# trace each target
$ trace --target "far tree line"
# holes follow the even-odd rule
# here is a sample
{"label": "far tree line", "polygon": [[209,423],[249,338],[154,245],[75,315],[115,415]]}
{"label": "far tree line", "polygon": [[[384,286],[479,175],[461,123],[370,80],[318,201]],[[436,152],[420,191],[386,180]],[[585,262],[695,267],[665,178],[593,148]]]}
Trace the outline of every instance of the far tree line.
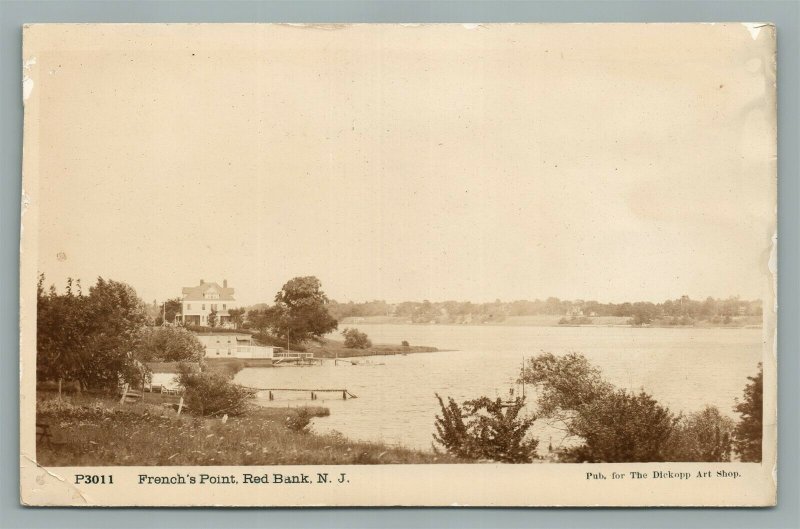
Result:
{"label": "far tree line", "polygon": [[716,323],[728,323],[737,317],[762,315],[762,304],[760,300],[742,300],[738,296],[721,299],[709,297],[703,300],[691,299],[688,295],[680,298],[668,300],[658,303],[644,301],[617,303],[603,303],[591,300],[564,300],[554,297],[543,300],[523,300],[480,303],[457,301],[410,301],[393,304],[380,300],[358,303],[350,302],[344,303],[330,302],[328,310],[338,321],[348,317],[394,317],[415,323],[482,323],[503,321],[509,317],[550,315],[571,318],[605,317],[609,316],[630,318],[633,325],[647,324],[660,320],[663,324],[686,325],[701,321]]}
{"label": "far tree line", "polygon": [[[591,323],[592,318],[609,316],[627,318],[627,323],[634,325],[690,325],[701,322],[716,324],[729,324],[748,318],[757,320],[762,314],[762,300],[742,300],[738,296],[721,299],[708,297],[704,301],[683,297],[658,303],[647,302],[601,303],[596,301],[564,300],[552,297],[545,300],[503,302],[499,300],[483,303],[451,301],[433,302],[426,300],[420,302],[412,301],[393,304],[380,300],[356,303],[352,302],[342,303],[325,298],[324,304],[327,312],[334,320],[341,321],[346,318],[373,317],[390,317],[404,322],[449,324],[502,322],[510,318],[521,316],[560,316],[559,323]],[[278,314],[272,306],[265,302],[250,307],[229,310],[230,320],[236,328],[252,328],[262,332],[273,326],[281,334],[280,325],[274,325],[279,319]],[[181,312],[181,298],[174,298],[166,301],[164,307],[154,301],[150,311],[156,323],[160,324],[164,315],[169,323],[179,319]]]}

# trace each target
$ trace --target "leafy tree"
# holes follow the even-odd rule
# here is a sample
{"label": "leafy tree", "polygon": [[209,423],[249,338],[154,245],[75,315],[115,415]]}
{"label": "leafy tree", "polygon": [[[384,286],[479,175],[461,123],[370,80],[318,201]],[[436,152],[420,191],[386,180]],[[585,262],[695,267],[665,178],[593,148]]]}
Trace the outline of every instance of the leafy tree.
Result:
{"label": "leafy tree", "polygon": [[173,323],[179,318],[182,313],[182,303],[181,298],[173,298],[164,302],[164,306],[159,308],[158,314],[155,320],[155,325],[160,325],[165,321],[168,323]]}
{"label": "leafy tree", "polygon": [[140,331],[135,355],[141,362],[198,362],[203,358],[205,349],[193,333],[181,327],[145,327]]}
{"label": "leafy tree", "polygon": [[372,343],[369,339],[366,333],[360,331],[354,328],[348,328],[342,331],[342,334],[345,338],[344,345],[346,348],[357,349],[366,349],[371,347]]}
{"label": "leafy tree", "polygon": [[651,303],[642,302],[638,302],[633,304],[631,308],[632,314],[631,324],[637,326],[650,324],[657,315],[658,311],[655,305]]}
{"label": "leafy tree", "polygon": [[145,307],[132,288],[124,283],[98,278],[97,283],[90,288],[88,297],[82,293],[79,282],[68,280],[65,294],[58,294],[53,286],[46,294],[43,288],[44,276],[40,276],[37,291],[37,375],[43,379],[77,379],[83,388],[115,387],[121,379],[135,384],[142,378],[142,371],[133,354],[140,331],[146,321]]}
{"label": "leafy tree", "polygon": [[614,387],[603,379],[600,370],[591,364],[583,355],[572,352],[562,356],[556,356],[551,353],[543,353],[530,359],[524,369],[522,378],[525,383],[537,386],[539,393],[537,404],[539,413],[543,416],[560,420],[567,420],[575,416],[577,410],[581,410],[593,402],[607,396],[613,391]]}
{"label": "leafy tree", "polygon": [[660,405],[646,392],[634,394],[616,388],[602,378],[600,370],[590,364],[582,354],[570,353],[559,358],[550,353],[543,353],[531,359],[523,371],[522,381],[536,386],[538,394],[538,406],[540,415],[562,425],[568,437],[577,437],[584,441],[582,445],[561,450],[559,454],[562,459],[568,461],[609,462],[630,462],[663,461],[668,457],[669,440],[678,419],[666,408]]}
{"label": "leafy tree", "polygon": [[242,324],[244,319],[245,309],[243,308],[236,308],[234,309],[229,309],[228,314],[231,322],[234,326],[237,330]]}
{"label": "leafy tree", "polygon": [[337,329],[338,323],[329,313],[327,309],[328,298],[321,289],[321,282],[313,275],[303,277],[296,277],[288,281],[275,296],[275,304],[271,326],[273,333],[283,341],[290,339],[301,343],[311,340],[320,341],[325,334]]}
{"label": "leafy tree", "polygon": [[534,424],[535,418],[520,418],[519,415],[525,404],[525,399],[517,397],[513,402],[505,403],[499,398],[493,401],[487,397],[463,402],[463,409],[450,397],[446,406],[441,396],[436,394],[443,416],[436,416],[434,440],[445,448],[451,454],[466,459],[486,459],[509,463],[529,463],[536,457],[537,439],[526,439],[527,430]]}
{"label": "leafy tree", "polygon": [[62,379],[78,380],[82,371],[83,357],[87,348],[88,300],[79,289],[77,295],[72,291],[73,280],[68,278],[66,294],[58,294],[52,284],[46,293],[43,286],[44,275],[40,274],[37,284],[37,379],[42,380],[55,380]]}
{"label": "leafy tree", "polygon": [[217,326],[218,320],[217,310],[213,309],[209,312],[207,323],[208,321],[208,326],[213,328]]}
{"label": "leafy tree", "polygon": [[669,461],[691,462],[719,462],[730,461],[731,453],[731,445],[734,423],[730,418],[723,416],[717,408],[712,406],[706,406],[703,410],[692,414],[687,417],[681,417],[672,436],[670,450]]}
{"label": "leafy tree", "polygon": [[761,462],[762,458],[763,406],[763,365],[758,363],[758,373],[752,377],[748,377],[749,383],[744,387],[744,399],[736,405],[734,410],[742,416],[734,430],[734,447],[743,462]]}
{"label": "leafy tree", "polygon": [[278,317],[277,311],[272,307],[261,309],[252,309],[247,312],[247,321],[249,328],[253,328],[262,334],[266,334],[273,325]]}

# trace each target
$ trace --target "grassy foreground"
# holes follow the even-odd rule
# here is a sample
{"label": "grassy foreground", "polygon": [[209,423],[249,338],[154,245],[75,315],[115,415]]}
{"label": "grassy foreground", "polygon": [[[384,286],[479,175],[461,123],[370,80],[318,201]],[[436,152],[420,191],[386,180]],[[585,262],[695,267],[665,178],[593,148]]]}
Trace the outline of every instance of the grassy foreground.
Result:
{"label": "grassy foreground", "polygon": [[[463,462],[449,456],[391,447],[382,444],[352,441],[337,433],[321,435],[290,430],[287,424],[303,408],[257,408],[240,417],[230,417],[225,424],[218,418],[202,418],[184,414],[180,416],[160,403],[119,404],[115,398],[81,395],[65,396],[59,401],[50,394],[43,394],[37,400],[37,423],[48,423],[52,437],[51,442],[37,442],[37,461],[44,466],[171,465],[263,465],[442,463]],[[328,415],[327,408],[309,407],[306,412],[316,417]]]}

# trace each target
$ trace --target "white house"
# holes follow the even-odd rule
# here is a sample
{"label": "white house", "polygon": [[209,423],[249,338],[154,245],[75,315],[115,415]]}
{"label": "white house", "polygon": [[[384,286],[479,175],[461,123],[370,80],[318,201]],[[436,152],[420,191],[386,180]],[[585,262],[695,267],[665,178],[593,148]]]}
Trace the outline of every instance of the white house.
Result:
{"label": "white house", "polygon": [[221,286],[215,282],[206,282],[201,278],[199,286],[182,288],[182,320],[184,324],[208,326],[208,315],[216,311],[217,319],[217,325],[225,327],[229,325],[230,317],[228,311],[238,307],[234,297],[234,289],[229,287],[226,279]]}
{"label": "white house", "polygon": [[252,344],[252,338],[250,334],[244,333],[218,332],[210,332],[206,333],[196,333],[196,337],[205,348],[205,358],[225,358],[272,359],[279,348],[268,346],[257,346]]}

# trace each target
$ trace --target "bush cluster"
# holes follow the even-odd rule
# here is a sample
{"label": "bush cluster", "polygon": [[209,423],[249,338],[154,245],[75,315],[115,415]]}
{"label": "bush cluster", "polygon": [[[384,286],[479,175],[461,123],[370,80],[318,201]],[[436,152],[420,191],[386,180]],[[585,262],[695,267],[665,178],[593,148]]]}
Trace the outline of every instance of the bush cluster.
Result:
{"label": "bush cluster", "polygon": [[373,346],[366,333],[360,331],[354,328],[346,328],[341,332],[345,339],[344,346],[351,349],[367,349]]}
{"label": "bush cluster", "polygon": [[538,398],[537,403],[540,416],[562,426],[567,435],[581,440],[581,444],[557,450],[554,455],[558,460],[568,462],[715,462],[730,461],[734,448],[742,461],[759,461],[761,456],[761,370],[745,389],[744,401],[734,409],[743,416],[738,425],[714,407],[708,406],[701,411],[687,415],[675,414],[644,391],[637,393],[615,387],[603,378],[599,369],[578,353],[556,356],[550,353],[543,353],[529,360],[521,377],[522,381],[536,387]]}
{"label": "bush cluster", "polygon": [[446,449],[448,453],[461,458],[475,460],[489,460],[510,463],[530,463],[535,457],[538,439],[526,438],[527,431],[534,423],[536,417],[519,417],[526,399],[517,397],[514,401],[504,402],[499,398],[493,401],[487,397],[466,401],[461,407],[450,397],[446,406],[441,396],[436,394],[443,416],[437,416],[435,425],[437,432],[434,436],[435,441]]}
{"label": "bush cluster", "polygon": [[248,408],[248,401],[255,396],[256,391],[233,383],[225,374],[218,372],[205,372],[193,373],[184,364],[178,378],[179,382],[185,389],[184,399],[191,413],[202,416],[227,414],[233,416],[244,414]]}

